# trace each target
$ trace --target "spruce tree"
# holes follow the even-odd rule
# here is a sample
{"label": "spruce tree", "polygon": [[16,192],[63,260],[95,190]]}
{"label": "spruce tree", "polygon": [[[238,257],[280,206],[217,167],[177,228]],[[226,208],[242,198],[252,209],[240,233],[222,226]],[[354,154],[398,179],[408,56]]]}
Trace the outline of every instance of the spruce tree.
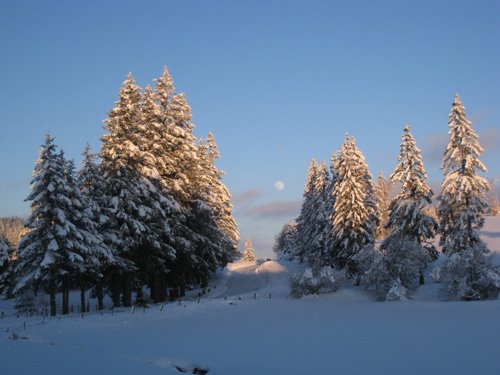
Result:
{"label": "spruce tree", "polygon": [[425,212],[432,200],[432,192],[425,181],[427,176],[419,150],[408,126],[405,128],[398,158],[399,162],[390,177],[391,183],[401,183],[401,191],[391,202],[389,206],[389,217],[385,227],[388,232],[387,236],[380,245],[380,256],[369,270],[367,278],[369,287],[375,289],[378,300],[403,300],[409,298],[419,283],[423,284],[423,271],[431,259],[431,254],[435,260],[436,251],[430,242],[434,237],[438,225],[433,218]]}
{"label": "spruce tree", "polygon": [[106,244],[114,251],[114,256],[128,260],[127,264],[122,261],[113,268],[111,284],[112,299],[115,305],[123,304],[128,307],[132,302],[132,285],[137,287],[138,297],[140,297],[145,276],[152,263],[165,265],[165,258],[172,259],[176,253],[163,238],[167,238],[170,230],[166,222],[166,216],[175,210],[176,204],[163,195],[156,183],[146,177],[152,175],[151,162],[153,157],[145,148],[144,115],[141,111],[141,92],[130,74],[120,90],[119,97],[115,107],[110,112],[103,128],[109,132],[102,137],[101,164],[105,181],[105,197],[100,207],[106,217],[111,218],[104,225],[103,231]]}
{"label": "spruce tree", "polygon": [[142,103],[140,110],[140,125],[137,130],[140,134],[141,142],[138,146],[141,151],[143,169],[142,173],[147,177],[154,179],[161,179],[160,172],[165,170],[164,149],[163,150],[164,126],[160,120],[160,108],[156,101],[152,88],[148,85],[145,89],[143,94]]}
{"label": "spruce tree", "polygon": [[82,167],[78,172],[77,181],[81,194],[81,198],[88,217],[87,226],[89,231],[94,235],[96,243],[93,249],[93,256],[90,260],[96,257],[96,262],[87,263],[85,272],[81,274],[78,281],[81,293],[81,306],[84,307],[84,294],[85,290],[88,286],[92,287],[92,296],[97,298],[99,311],[104,309],[104,286],[107,280],[107,276],[113,267],[126,268],[127,262],[114,253],[105,240],[106,232],[106,224],[111,218],[106,216],[101,208],[105,201],[106,184],[101,167],[96,161],[97,156],[92,153],[89,143],[86,145],[82,153],[83,158],[82,163]]}
{"label": "spruce tree", "polygon": [[334,152],[331,158],[330,171],[329,176],[323,199],[324,203],[324,217],[327,222],[324,227],[323,239],[324,237],[323,255],[325,260],[323,264],[333,266],[335,263],[336,246],[333,234],[333,222],[335,210],[335,203],[336,199],[335,194],[335,186],[337,181],[337,177],[335,169],[335,165],[337,164],[337,156]]}
{"label": "spruce tree", "polygon": [[316,193],[316,187],[319,176],[318,165],[315,159],[312,159],[307,172],[306,182],[304,187],[303,200],[300,213],[297,219],[297,252],[296,256],[300,262],[307,262],[308,256],[311,252],[312,241],[314,240],[313,235],[315,219],[317,214],[316,209],[317,198]]}
{"label": "spruce tree", "polygon": [[218,170],[215,166],[215,160],[221,158],[214,136],[212,132],[209,132],[207,139],[209,166],[208,171],[212,171],[211,175],[213,179],[213,191],[215,198],[212,204],[213,208],[218,212],[218,217],[217,221],[221,230],[228,238],[231,244],[230,253],[235,253],[240,236],[237,224],[233,215],[233,206],[231,202],[231,195],[227,187],[222,182],[222,178],[225,172]]}
{"label": "spruce tree", "polygon": [[0,235],[0,297],[7,295],[9,291],[10,287],[10,275],[11,261],[9,257],[10,250],[10,246],[7,240]]}
{"label": "spruce tree", "polygon": [[244,250],[243,251],[241,260],[244,262],[251,262],[255,261],[255,256],[253,247],[252,243],[250,239],[247,239],[244,246]]}
{"label": "spruce tree", "polygon": [[377,228],[376,236],[379,240],[387,235],[387,230],[384,226],[387,224],[389,213],[390,195],[393,187],[393,183],[389,180],[387,180],[382,172],[380,172],[377,179],[375,183],[375,191],[377,206],[377,211],[379,219],[379,224]]}
{"label": "spruce tree", "polygon": [[141,103],[142,98],[139,86],[136,85],[132,74],[130,73],[120,89],[118,101],[115,103],[115,107],[109,112],[108,117],[105,121],[104,129],[108,132],[101,137],[102,144],[100,154],[104,169],[119,170],[125,168],[129,168],[133,169],[144,155],[140,149]]}
{"label": "spruce tree", "polygon": [[59,285],[63,294],[63,313],[68,313],[68,291],[73,277],[85,269],[86,258],[92,256],[91,252],[96,243],[92,234],[88,232],[85,222],[86,218],[82,208],[82,204],[78,194],[78,190],[71,175],[72,171],[66,162],[62,153],[57,154],[52,136],[47,135],[34,170],[32,184],[32,191],[26,200],[31,201],[31,213],[25,225],[29,230],[21,239],[18,248],[18,258],[16,268],[17,282],[15,292],[19,294],[28,289],[36,290],[43,287],[49,294],[51,315],[56,315],[56,304],[55,295]]}
{"label": "spruce tree", "polygon": [[484,223],[484,215],[487,209],[487,204],[485,195],[489,188],[487,181],[478,175],[479,171],[486,172],[486,168],[478,158],[483,151],[479,143],[477,135],[473,129],[471,123],[466,117],[465,110],[458,95],[456,95],[448,120],[450,141],[444,154],[443,165],[444,180],[441,186],[442,190],[438,200],[438,211],[441,238],[440,243],[443,247],[443,252],[449,254],[466,250],[480,244],[479,231]]}
{"label": "spruce tree", "polygon": [[301,261],[315,267],[320,267],[327,261],[325,251],[325,233],[329,224],[326,202],[330,177],[325,164],[323,161],[318,165],[313,158],[309,169],[304,194],[304,200],[300,217],[296,220],[299,224],[298,229],[300,233],[299,238],[299,249]]}
{"label": "spruce tree", "polygon": [[276,237],[275,242],[273,249],[274,253],[277,255],[278,259],[283,259],[293,261],[297,261],[297,244],[298,240],[297,235],[297,224],[296,220],[292,220],[285,224],[280,232]]}
{"label": "spruce tree", "polygon": [[156,79],[154,94],[159,111],[157,118],[162,127],[161,138],[158,143],[158,148],[163,158],[159,164],[159,172],[162,184],[170,195],[183,204],[190,201],[192,193],[191,179],[196,173],[197,158],[196,139],[192,133],[194,127],[191,122],[191,110],[183,94],[176,94],[172,78],[166,66],[161,76]]}
{"label": "spruce tree", "polygon": [[415,241],[419,245],[424,245],[429,252],[429,255],[435,259],[437,255],[436,251],[430,242],[435,236],[437,228],[437,224],[433,217],[428,214],[428,208],[432,201],[433,192],[425,181],[427,177],[420,150],[417,146],[415,141],[410,131],[410,127],[406,125],[402,139],[398,164],[390,177],[391,182],[396,183],[401,183],[401,191],[391,202],[389,206],[390,214],[386,227],[390,232],[389,237],[402,237],[410,241]]}
{"label": "spruce tree", "polygon": [[330,219],[331,209],[329,206],[331,193],[330,191],[331,185],[331,177],[324,161],[321,161],[318,167],[318,175],[314,185],[314,193],[313,210],[315,214],[310,231],[309,237],[311,241],[309,248],[306,252],[307,261],[310,266],[318,269],[327,266],[331,266],[333,262],[328,246],[327,234],[332,232],[332,227]]}
{"label": "spruce tree", "polygon": [[239,233],[237,225],[232,213],[233,207],[231,201],[231,195],[228,189],[222,182],[223,171],[218,170],[215,165],[215,160],[221,157],[212,132],[209,132],[206,143],[200,138],[198,148],[198,166],[196,176],[197,185],[196,188],[196,196],[203,200],[212,208],[218,228],[224,235],[226,239],[224,242],[228,245],[224,250],[229,261],[234,260],[239,239]]}
{"label": "spruce tree", "polygon": [[363,251],[369,252],[373,248],[375,232],[377,223],[376,212],[376,206],[372,179],[363,155],[356,146],[354,138],[346,136],[339,155],[335,168],[337,180],[334,188],[335,200],[333,223],[333,236],[337,250],[334,260],[335,264],[338,268],[346,268],[348,275],[353,276],[361,271],[361,260],[357,255]]}
{"label": "spruce tree", "polygon": [[444,180],[442,184],[442,190],[438,200],[438,211],[441,238],[440,243],[443,247],[443,251],[447,256],[441,267],[436,268],[434,275],[443,283],[443,296],[447,299],[477,300],[497,297],[500,290],[500,275],[485,256],[488,251],[487,247],[480,238],[479,231],[484,223],[484,216],[487,210],[486,192],[489,188],[488,182],[477,174],[481,171],[485,172],[486,168],[478,158],[483,151],[471,123],[466,117],[465,110],[457,94],[448,118],[450,141],[444,154],[443,165]]}

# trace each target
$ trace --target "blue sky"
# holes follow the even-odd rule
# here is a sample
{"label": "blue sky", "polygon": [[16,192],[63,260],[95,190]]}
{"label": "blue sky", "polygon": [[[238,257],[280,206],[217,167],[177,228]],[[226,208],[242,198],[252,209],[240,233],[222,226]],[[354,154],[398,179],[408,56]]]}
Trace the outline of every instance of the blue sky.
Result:
{"label": "blue sky", "polygon": [[[274,236],[285,222],[295,216],[300,203],[307,166],[311,158],[328,159],[340,145],[346,132],[356,137],[374,177],[381,171],[388,175],[394,167],[404,124],[409,123],[423,154],[431,183],[437,187],[441,180],[440,160],[447,138],[447,118],[455,92],[459,94],[486,150],[482,158],[489,170],[487,177],[500,177],[500,92],[500,42],[500,1],[205,1],[44,1],[2,0],[0,4],[0,166],[0,216],[28,214],[28,205],[23,201],[28,193],[32,169],[45,133],[50,132],[69,157],[80,160],[80,152],[87,141],[98,151],[103,120],[115,101],[121,84],[130,70],[143,88],[160,74],[164,65],[168,66],[178,90],[185,92],[192,108],[196,136],[203,136],[213,130],[222,155],[219,166],[226,171],[225,181],[234,196],[235,211],[243,239],[251,237],[258,255],[270,256]],[[277,191],[273,186],[278,179],[285,183],[285,190]]]}

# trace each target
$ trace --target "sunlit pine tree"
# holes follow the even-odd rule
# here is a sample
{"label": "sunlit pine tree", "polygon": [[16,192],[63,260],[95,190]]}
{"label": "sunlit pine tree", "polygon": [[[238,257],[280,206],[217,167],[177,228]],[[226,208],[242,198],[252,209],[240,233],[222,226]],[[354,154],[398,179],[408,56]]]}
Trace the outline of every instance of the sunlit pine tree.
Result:
{"label": "sunlit pine tree", "polygon": [[487,209],[486,193],[490,188],[486,179],[478,175],[478,172],[486,172],[486,166],[478,159],[483,150],[479,143],[478,137],[472,127],[471,123],[466,117],[465,110],[458,95],[456,94],[448,120],[450,141],[444,154],[443,165],[444,180],[441,187],[442,191],[438,198],[438,212],[441,236],[440,243],[443,247],[443,252],[448,254],[463,251],[480,243],[479,230],[484,225],[484,216]]}
{"label": "sunlit pine tree", "polygon": [[360,260],[356,260],[356,255],[366,248],[373,246],[375,240],[376,220],[376,206],[373,194],[373,183],[364,157],[355,144],[355,139],[346,135],[344,142],[340,149],[340,153],[335,168],[337,178],[334,191],[335,201],[333,223],[333,236],[337,249],[335,256],[335,265],[340,268],[345,268],[352,277],[360,272]]}
{"label": "sunlit pine tree", "polygon": [[245,242],[244,248],[241,259],[244,262],[250,262],[255,261],[255,256],[253,247],[252,243],[250,239],[247,239]]}

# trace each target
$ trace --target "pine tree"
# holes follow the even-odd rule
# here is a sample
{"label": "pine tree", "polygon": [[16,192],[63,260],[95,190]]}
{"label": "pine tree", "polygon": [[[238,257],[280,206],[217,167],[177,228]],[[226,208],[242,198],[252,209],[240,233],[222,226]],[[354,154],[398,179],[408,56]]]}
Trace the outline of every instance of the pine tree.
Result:
{"label": "pine tree", "polygon": [[285,224],[280,232],[276,237],[275,242],[273,249],[274,253],[277,255],[278,259],[283,259],[293,261],[297,261],[296,257],[297,255],[297,244],[298,240],[297,235],[297,224],[296,220],[292,220]]}
{"label": "pine tree", "polygon": [[105,121],[104,129],[108,132],[101,137],[102,143],[100,154],[104,169],[118,170],[125,168],[134,169],[137,164],[141,161],[144,153],[140,150],[141,106],[141,100],[142,98],[139,86],[137,86],[131,72],[120,89],[119,97],[114,108],[109,112],[108,117]]}
{"label": "pine tree", "polygon": [[325,261],[324,263],[332,266],[335,264],[336,244],[333,234],[333,223],[335,211],[335,203],[336,199],[335,192],[335,186],[337,181],[337,177],[335,169],[335,165],[337,164],[337,155],[333,152],[331,159],[330,170],[330,174],[325,191],[324,198],[323,197],[325,211],[324,216],[327,222],[324,228],[323,239],[324,237],[323,254]]}
{"label": "pine tree", "polygon": [[478,141],[478,137],[474,131],[471,123],[466,117],[465,110],[457,94],[448,118],[450,141],[444,154],[443,165],[444,180],[442,184],[442,190],[438,200],[438,212],[441,238],[440,243],[443,247],[443,252],[449,254],[466,250],[480,244],[479,229],[484,225],[484,215],[487,209],[487,204],[485,195],[489,188],[487,181],[478,175],[478,171],[486,172],[486,168],[478,158],[483,151]]}
{"label": "pine tree", "polygon": [[0,235],[0,297],[8,294],[10,286],[10,273],[11,261],[9,257],[10,250],[10,246],[7,240]]}
{"label": "pine tree", "polygon": [[311,252],[311,247],[313,239],[311,233],[314,229],[314,220],[317,213],[315,210],[315,205],[317,201],[316,192],[316,185],[319,174],[318,169],[318,165],[315,159],[312,159],[309,166],[307,174],[306,182],[304,187],[303,200],[300,213],[297,219],[297,251],[296,258],[298,258],[300,262],[307,262],[309,253]]}
{"label": "pine tree", "polygon": [[494,269],[484,254],[489,251],[479,236],[479,231],[484,223],[484,216],[487,210],[486,192],[490,189],[487,181],[478,175],[479,170],[485,172],[486,168],[478,158],[483,151],[479,144],[478,137],[474,131],[471,123],[466,117],[464,108],[457,94],[448,118],[450,141],[444,154],[443,165],[444,180],[442,184],[442,190],[438,200],[438,214],[440,222],[440,243],[443,247],[443,251],[447,256],[441,267],[437,268],[435,273],[444,285],[443,290],[445,298],[450,299],[475,300],[497,297],[500,289],[500,276],[498,271]]}
{"label": "pine tree", "polygon": [[253,246],[251,241],[249,240],[251,239],[247,239],[245,243],[244,249],[243,251],[241,260],[244,262],[251,262],[255,261],[255,256]]}
{"label": "pine tree", "polygon": [[363,277],[368,289],[374,290],[376,299],[380,301],[393,301],[397,300],[404,301],[411,297],[413,292],[418,286],[418,279],[422,271],[430,260],[428,252],[423,250],[421,246],[415,241],[409,241],[405,238],[396,236],[386,243],[380,254],[373,258],[367,272]]}
{"label": "pine tree", "polygon": [[393,183],[389,180],[387,180],[382,172],[380,172],[377,179],[375,183],[375,191],[377,206],[377,210],[378,216],[380,220],[377,228],[376,237],[379,239],[385,237],[387,234],[387,230],[384,226],[387,224],[389,213],[390,195],[393,187]]}
{"label": "pine tree", "polygon": [[228,259],[233,260],[236,254],[237,245],[240,237],[237,225],[232,213],[233,208],[229,191],[222,181],[223,172],[218,170],[215,165],[215,160],[221,157],[212,132],[211,131],[208,135],[206,144],[201,138],[198,147],[198,166],[196,178],[197,184],[197,195],[211,207],[214,213],[216,223],[226,238],[225,242],[229,245],[225,252],[227,252]]}
{"label": "pine tree", "polygon": [[425,181],[427,176],[421,156],[420,150],[417,146],[408,125],[404,130],[398,164],[390,177],[391,181],[394,183],[400,182],[402,184],[400,193],[392,200],[389,208],[390,212],[390,216],[386,227],[390,232],[389,237],[402,237],[410,241],[415,241],[419,245],[425,244],[426,249],[429,251],[429,255],[435,259],[438,254],[430,242],[435,236],[437,225],[433,217],[428,214],[427,210],[432,201],[433,192]]}
{"label": "pine tree", "polygon": [[141,159],[142,169],[141,174],[149,178],[158,180],[162,179],[159,172],[165,170],[165,166],[163,156],[163,148],[164,126],[160,121],[160,108],[155,99],[155,95],[149,84],[145,89],[142,98],[142,104],[139,113],[139,121],[140,125],[136,128],[140,138],[140,142],[138,146],[141,152]]}
{"label": "pine tree", "polygon": [[[122,303],[128,307],[131,303],[132,287],[134,283],[140,298],[142,290],[142,284],[147,277],[148,270],[152,269],[152,264],[166,266],[166,261],[174,259],[175,253],[168,240],[170,229],[168,219],[177,208],[176,203],[162,193],[158,183],[146,177],[154,178],[154,156],[147,148],[144,114],[141,110],[141,95],[139,87],[135,85],[131,73],[120,90],[115,108],[111,111],[104,127],[109,132],[102,137],[101,163],[105,180],[106,197],[101,204],[101,209],[106,217],[111,218],[104,225],[103,231],[106,244],[113,250],[115,257],[126,259],[128,263],[121,262],[115,266],[112,273],[111,288],[114,305]],[[120,303],[120,293],[123,299]]]}
{"label": "pine tree", "polygon": [[327,205],[332,202],[330,200],[331,177],[324,161],[322,161],[318,168],[318,175],[314,185],[314,191],[313,212],[315,213],[309,235],[311,240],[309,249],[306,252],[307,263],[314,268],[321,268],[325,266],[331,266],[333,262],[328,242],[328,233],[332,233],[332,227],[330,218],[331,208]]}
{"label": "pine tree", "polygon": [[30,229],[21,239],[18,249],[18,259],[15,271],[18,279],[15,292],[22,294],[25,289],[33,289],[44,288],[50,295],[50,305],[51,315],[56,315],[56,307],[55,294],[59,286],[63,294],[63,313],[68,313],[68,291],[74,276],[85,271],[85,263],[94,261],[92,251],[98,243],[92,234],[88,231],[85,213],[82,207],[78,189],[73,180],[71,163],[67,164],[62,153],[56,154],[56,147],[51,136],[47,135],[44,143],[41,148],[38,161],[35,166],[32,183],[32,191],[26,200],[31,201],[31,214],[25,225]]}
{"label": "pine tree", "polygon": [[169,194],[183,204],[191,199],[192,192],[191,179],[196,174],[197,156],[196,139],[192,133],[194,127],[191,122],[191,110],[183,94],[175,94],[175,89],[172,78],[166,66],[161,76],[156,79],[154,94],[159,110],[157,118],[162,127],[161,138],[158,143],[158,148],[163,158],[159,164],[159,172],[162,184]]}
{"label": "pine tree", "polygon": [[418,280],[423,283],[423,270],[431,260],[431,256],[436,257],[437,253],[430,241],[435,235],[437,224],[433,218],[427,214],[426,210],[432,199],[432,192],[425,181],[427,176],[422,160],[420,152],[413,137],[410,132],[410,127],[406,126],[404,130],[400,151],[398,158],[399,162],[390,177],[392,183],[402,183],[401,191],[391,202],[389,206],[389,217],[385,227],[389,233],[380,246],[380,255],[368,272],[368,285],[376,290],[377,300],[403,300],[409,298],[418,285]]}
{"label": "pine tree", "polygon": [[356,255],[366,248],[372,248],[374,243],[374,236],[377,224],[375,199],[372,180],[363,156],[355,144],[355,139],[346,136],[339,155],[335,169],[337,173],[337,179],[334,192],[336,199],[334,208],[333,229],[333,235],[337,249],[335,256],[335,265],[340,268],[346,268],[349,275],[353,276],[361,271],[359,265],[360,260],[356,260]]}
{"label": "pine tree", "polygon": [[97,156],[92,153],[89,143],[86,145],[82,153],[83,158],[82,163],[82,168],[78,171],[77,182],[81,194],[81,198],[88,219],[86,225],[89,231],[94,237],[95,244],[93,248],[93,257],[97,260],[87,264],[85,272],[81,274],[78,281],[81,293],[81,305],[83,311],[84,303],[84,295],[85,289],[89,286],[93,287],[92,291],[92,295],[96,297],[98,301],[98,310],[104,309],[104,287],[106,280],[106,276],[113,267],[127,268],[127,261],[114,254],[112,249],[108,246],[105,240],[105,231],[106,223],[112,218],[105,216],[101,207],[105,201],[106,183],[101,166],[96,163]]}

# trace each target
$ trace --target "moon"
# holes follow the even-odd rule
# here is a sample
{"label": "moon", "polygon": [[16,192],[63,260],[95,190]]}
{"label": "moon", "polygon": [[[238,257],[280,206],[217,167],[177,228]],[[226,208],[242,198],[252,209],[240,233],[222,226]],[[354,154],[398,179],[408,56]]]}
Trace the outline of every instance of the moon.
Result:
{"label": "moon", "polygon": [[281,191],[285,189],[285,185],[284,182],[280,181],[277,181],[274,186],[276,190]]}

